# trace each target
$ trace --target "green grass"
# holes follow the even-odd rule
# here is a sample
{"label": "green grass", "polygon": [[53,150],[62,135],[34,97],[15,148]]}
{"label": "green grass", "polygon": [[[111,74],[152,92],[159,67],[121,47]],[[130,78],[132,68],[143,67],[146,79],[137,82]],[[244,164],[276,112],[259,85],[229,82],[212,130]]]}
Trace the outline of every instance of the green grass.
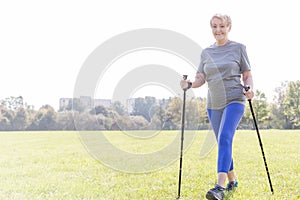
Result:
{"label": "green grass", "polygon": [[[87,151],[76,132],[0,132],[0,199],[73,199],[103,199],[108,200],[147,199],[156,200],[175,199],[177,195],[179,161],[175,160],[159,170],[146,173],[127,173],[104,166],[91,155]],[[238,190],[231,194],[227,195],[226,199],[275,199],[300,199],[300,131],[261,130],[261,135],[275,194],[271,195],[262,156],[255,131],[237,131],[234,142],[234,149],[235,167],[239,184]],[[182,199],[205,199],[205,193],[216,183],[216,147],[205,157],[200,157],[200,152],[207,131],[199,131],[190,147],[186,151],[183,158],[183,169],[181,191]],[[108,141],[118,148],[131,153],[146,154],[162,149],[176,138],[174,132],[163,132],[151,138],[143,139],[135,139],[120,132],[104,132]],[[177,156],[179,149],[179,140],[175,151]]]}

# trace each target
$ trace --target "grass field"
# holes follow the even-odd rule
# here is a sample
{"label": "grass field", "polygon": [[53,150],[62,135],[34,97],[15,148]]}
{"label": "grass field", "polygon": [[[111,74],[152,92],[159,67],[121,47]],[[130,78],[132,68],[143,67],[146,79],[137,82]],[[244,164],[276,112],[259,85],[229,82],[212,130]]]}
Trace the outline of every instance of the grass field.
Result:
{"label": "grass field", "polygon": [[[39,199],[73,199],[138,200],[145,199],[154,200],[175,199],[177,195],[179,161],[175,160],[161,169],[146,173],[127,173],[105,166],[91,156],[82,143],[77,132],[0,132],[0,150],[1,154],[0,161],[0,199],[28,199],[32,200]],[[239,184],[238,190],[233,193],[227,195],[226,199],[256,200],[261,199],[288,200],[300,199],[300,131],[261,130],[261,135],[275,193],[271,195],[262,156],[255,131],[237,131],[234,142],[234,154],[236,171]],[[183,200],[204,199],[207,190],[214,186],[216,179],[216,147],[205,157],[200,157],[200,150],[207,131],[199,131],[190,146],[184,154],[181,194]],[[145,153],[164,148],[165,143],[174,139],[175,132],[163,132],[150,139],[138,140],[118,132],[105,132],[106,137],[119,148],[137,153]]]}

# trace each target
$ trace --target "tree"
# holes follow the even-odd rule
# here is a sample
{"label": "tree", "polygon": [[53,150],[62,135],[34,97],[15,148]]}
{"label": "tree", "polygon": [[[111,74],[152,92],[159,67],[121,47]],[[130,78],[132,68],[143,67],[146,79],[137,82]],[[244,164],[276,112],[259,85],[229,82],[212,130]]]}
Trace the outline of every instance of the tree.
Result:
{"label": "tree", "polygon": [[288,82],[290,81],[285,81],[281,83],[281,86],[276,88],[276,95],[274,99],[274,104],[270,105],[271,110],[270,115],[272,119],[272,127],[276,128],[291,129],[300,128],[300,81],[294,81]]}
{"label": "tree", "polygon": [[163,129],[172,130],[177,129],[180,127],[181,117],[182,100],[178,97],[174,97],[170,102],[168,105],[166,113],[166,117],[165,124],[163,128]]}
{"label": "tree", "polygon": [[269,105],[270,115],[270,128],[279,129],[281,129],[285,127],[286,123],[285,116],[283,115],[283,111],[281,107],[276,103],[272,103]]}
{"label": "tree", "polygon": [[17,110],[24,107],[23,97],[22,96],[16,97],[10,96],[12,97],[5,98],[5,100],[1,100],[1,105],[2,105],[9,109],[10,110],[16,111]]}
{"label": "tree", "polygon": [[74,122],[74,120],[73,116],[79,113],[77,112],[79,111],[67,111],[67,110],[63,112],[59,112],[57,116],[58,129],[61,130],[76,130]]}
{"label": "tree", "polygon": [[14,112],[5,107],[6,106],[0,105],[0,130],[10,130],[12,129],[11,124],[12,121],[14,117]]}
{"label": "tree", "polygon": [[285,81],[280,84],[282,85],[276,88],[275,89],[276,94],[273,100],[274,103],[270,105],[270,113],[271,123],[271,127],[276,128],[282,128],[284,129],[288,127],[288,120],[284,114],[284,102],[286,97],[286,93],[288,84],[288,81]]}
{"label": "tree", "polygon": [[[251,101],[252,101],[252,104],[256,120],[260,128],[269,128],[270,126],[270,113],[269,106],[265,93],[262,92],[258,90],[256,90],[254,97]],[[247,129],[251,128],[254,129],[254,124],[252,114],[249,107],[247,101],[247,106],[245,107],[245,111],[238,128]]]}
{"label": "tree", "polygon": [[105,116],[106,117],[108,117],[109,114],[109,110],[104,106],[101,105],[97,106],[89,112],[91,113],[89,114],[93,114],[97,115],[101,114]]}
{"label": "tree", "polygon": [[115,101],[114,103],[113,101],[112,108],[112,109],[116,111],[120,116],[124,116],[126,112],[125,113],[125,108],[124,107],[120,101]]}
{"label": "tree", "polygon": [[30,130],[56,130],[57,128],[57,121],[56,123],[57,118],[57,114],[54,109],[54,108],[49,105],[45,105],[41,107],[36,114],[35,117],[32,122],[28,128]]}
{"label": "tree", "polygon": [[12,127],[13,130],[22,131],[20,130],[25,130],[27,126],[28,122],[28,118],[27,115],[28,117],[26,110],[24,108],[20,108],[16,113],[16,114],[11,123]]}
{"label": "tree", "polygon": [[185,128],[188,129],[193,130],[197,130],[199,125],[199,121],[201,120],[199,114],[200,114],[197,100],[193,98],[191,99],[186,101],[186,107],[185,112],[186,110],[185,119]]}
{"label": "tree", "polygon": [[130,115],[139,116],[137,115],[142,116],[149,122],[150,122],[152,117],[151,114],[151,109],[153,109],[153,106],[156,106],[156,101],[155,97],[147,97],[143,98],[136,98],[135,101],[132,113]]}
{"label": "tree", "polygon": [[270,118],[269,114],[268,105],[265,93],[262,92],[256,89],[255,96],[252,101],[253,106],[254,110],[256,116],[255,116],[258,123],[259,125],[260,123],[260,127],[268,127],[269,124],[268,123]]}
{"label": "tree", "polygon": [[142,116],[130,116],[130,119],[133,123],[133,127],[131,127],[135,130],[143,130],[147,128],[149,124],[149,122]]}
{"label": "tree", "polygon": [[25,104],[22,96],[16,97],[10,96],[12,97],[5,98],[4,100],[0,100],[0,125],[0,129],[3,130],[25,130],[30,123],[35,114],[34,107],[25,102]]}
{"label": "tree", "polygon": [[284,114],[289,124],[287,128],[291,128],[292,129],[296,128],[300,128],[300,81],[292,82],[294,81],[290,82],[289,82],[286,93],[286,97],[283,102]]}
{"label": "tree", "polygon": [[198,123],[198,129],[207,129],[209,125],[209,121],[206,109],[206,98],[202,99],[204,98],[199,98],[197,100],[198,112],[198,116],[199,120]]}
{"label": "tree", "polygon": [[151,124],[153,128],[153,129],[157,129],[159,130],[163,129],[166,119],[166,111],[164,107],[164,102],[160,102],[156,109],[152,118]]}

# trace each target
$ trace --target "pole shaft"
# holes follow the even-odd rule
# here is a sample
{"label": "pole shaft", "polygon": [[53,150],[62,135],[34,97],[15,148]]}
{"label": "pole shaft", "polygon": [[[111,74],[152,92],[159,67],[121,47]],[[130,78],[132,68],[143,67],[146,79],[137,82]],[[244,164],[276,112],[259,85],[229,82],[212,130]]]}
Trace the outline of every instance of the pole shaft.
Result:
{"label": "pole shaft", "polygon": [[273,195],[274,193],[273,188],[269,172],[267,164],[266,159],[263,148],[263,146],[260,135],[258,127],[255,116],[254,111],[252,105],[251,99],[248,99],[251,112],[255,126],[259,142],[263,158],[267,174],[270,187],[270,189]]}
{"label": "pole shaft", "polygon": [[182,114],[181,131],[181,140],[180,157],[180,164],[179,173],[178,190],[178,194],[177,199],[181,198],[180,197],[181,189],[182,170],[183,150],[184,134],[185,118],[185,110],[186,94],[186,90],[184,90],[183,101]]}

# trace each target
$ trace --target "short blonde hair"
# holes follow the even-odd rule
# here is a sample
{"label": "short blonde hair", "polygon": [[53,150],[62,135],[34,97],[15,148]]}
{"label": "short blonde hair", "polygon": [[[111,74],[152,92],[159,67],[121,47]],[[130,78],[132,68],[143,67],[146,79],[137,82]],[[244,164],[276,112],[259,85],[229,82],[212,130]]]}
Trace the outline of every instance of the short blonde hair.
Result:
{"label": "short blonde hair", "polygon": [[212,26],[212,20],[215,18],[222,20],[224,24],[225,22],[226,26],[231,27],[232,23],[230,16],[221,14],[218,13],[218,14],[213,15],[210,21],[210,25]]}

